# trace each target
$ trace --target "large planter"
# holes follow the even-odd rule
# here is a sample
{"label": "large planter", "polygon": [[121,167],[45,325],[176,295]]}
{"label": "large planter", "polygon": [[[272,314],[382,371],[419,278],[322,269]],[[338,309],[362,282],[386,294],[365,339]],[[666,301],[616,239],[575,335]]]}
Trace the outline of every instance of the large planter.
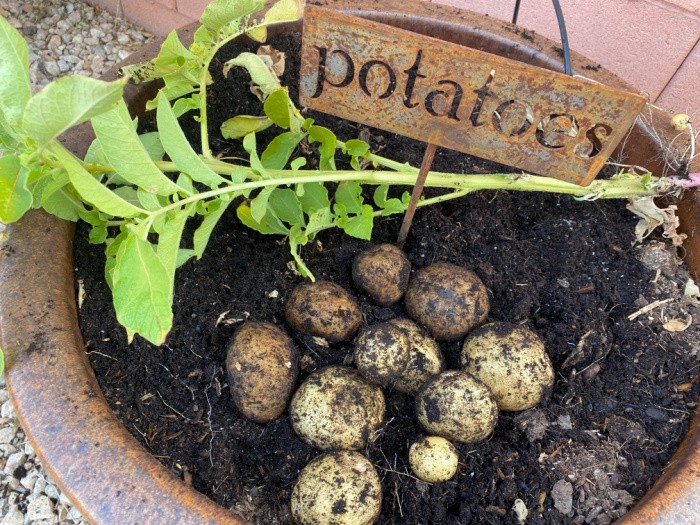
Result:
{"label": "large planter", "polygon": [[[93,524],[161,523],[166,524],[246,523],[182,483],[143,449],[113,415],[98,386],[86,356],[78,323],[72,267],[73,225],[40,212],[33,212],[9,229],[9,242],[3,246],[0,258],[0,344],[6,355],[7,383],[21,423],[34,448],[57,483]],[[329,2],[355,14],[554,70],[562,70],[557,44],[490,18],[433,4],[404,4],[398,1],[372,2],[372,0],[348,2]],[[694,523],[700,513],[700,431],[696,415],[685,438],[661,480],[619,523]],[[645,166],[659,174],[664,171],[664,136],[673,137],[673,129],[663,129],[668,118],[660,114],[654,116],[654,130],[638,121],[625,144],[625,162]],[[694,230],[700,222],[700,196],[690,192],[679,207],[683,230],[688,236],[685,246],[686,260],[695,275],[700,275],[700,235]],[[582,57],[573,54],[573,68],[602,83],[634,91],[629,85]],[[147,85],[129,87],[126,98],[133,112],[140,113],[155,87]],[[81,156],[92,139],[89,127],[85,126],[66,137],[66,143]],[[155,43],[129,59],[138,62],[156,53]],[[301,29],[298,23],[274,27],[275,32]]]}

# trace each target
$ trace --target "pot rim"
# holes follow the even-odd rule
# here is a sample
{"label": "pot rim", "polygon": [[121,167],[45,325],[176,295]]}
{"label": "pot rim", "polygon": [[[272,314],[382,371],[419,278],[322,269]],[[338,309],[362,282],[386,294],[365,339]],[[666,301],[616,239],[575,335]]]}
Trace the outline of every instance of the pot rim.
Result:
{"label": "pot rim", "polygon": [[[9,239],[0,256],[0,344],[5,352],[7,384],[25,434],[55,481],[91,523],[243,524],[248,523],[181,482],[145,450],[118,421],[100,390],[88,360],[78,323],[72,260],[74,225],[39,211],[32,211],[18,223],[8,227]],[[556,44],[543,37],[489,17],[441,5],[393,0],[380,3],[369,0],[322,0],[313,3],[337,8],[349,13],[436,36],[453,35],[450,39],[464,44],[487,38],[489,51],[557,70],[563,69]],[[687,433],[666,470],[649,492],[617,523],[691,523],[700,512],[696,494],[700,494],[700,435],[697,412]],[[631,132],[624,152],[628,163],[640,165],[643,161],[656,173],[664,169],[664,139],[674,136],[666,115],[650,107],[655,129],[640,120]],[[696,275],[700,273],[700,233],[696,236],[692,225],[700,223],[700,199],[694,191],[683,202],[679,213],[683,231],[688,234],[688,264]],[[572,67],[595,81],[633,91],[631,86],[577,53],[572,53]],[[133,112],[140,113],[155,89],[154,85],[128,86],[124,96]],[[64,143],[77,154],[84,154],[94,135],[86,124],[66,135]],[[153,57],[159,46],[158,40],[133,55],[119,66]],[[191,38],[196,23],[179,31],[184,40]],[[300,28],[299,22],[277,26],[271,32]],[[106,80],[116,78],[118,66],[105,75]],[[655,152],[653,166],[649,166],[649,152]]]}

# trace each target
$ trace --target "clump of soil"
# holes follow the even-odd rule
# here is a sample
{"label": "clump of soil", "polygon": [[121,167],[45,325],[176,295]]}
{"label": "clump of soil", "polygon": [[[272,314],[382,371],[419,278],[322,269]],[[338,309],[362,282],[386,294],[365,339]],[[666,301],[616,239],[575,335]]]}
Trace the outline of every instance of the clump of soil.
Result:
{"label": "clump of soil", "polygon": [[[621,515],[654,484],[686,430],[698,396],[699,311],[682,292],[689,276],[665,245],[633,246],[635,220],[621,201],[578,202],[565,196],[483,192],[441,205],[419,210],[405,249],[414,269],[439,260],[471,268],[488,286],[492,307],[488,320],[524,323],[541,335],[557,372],[553,396],[524,413],[502,413],[492,438],[482,444],[458,446],[461,467],[453,481],[428,485],[409,475],[407,447],[423,434],[414,419],[412,396],[386,390],[387,414],[379,439],[364,451],[380,472],[385,493],[380,524],[412,524],[519,523],[513,506],[518,498],[525,503],[528,524],[587,523],[605,524]],[[288,249],[282,238],[260,235],[239,224],[233,205],[218,225],[202,260],[188,262],[177,274],[174,327],[165,345],[156,348],[137,337],[130,346],[116,321],[103,275],[103,247],[87,244],[87,227],[79,226],[76,245],[77,278],[86,295],[79,315],[88,351],[99,382],[114,411],[136,438],[175,474],[217,502],[258,523],[290,523],[289,496],[299,471],[318,453],[295,436],[286,413],[274,422],[260,426],[243,418],[234,408],[224,374],[225,348],[237,326],[246,319],[284,324],[284,299],[302,279],[290,268]],[[377,220],[371,244],[328,230],[303,250],[304,259],[316,276],[345,286],[359,298],[367,325],[405,315],[403,304],[379,307],[352,284],[351,265],[354,255],[374,244],[396,240],[400,217]],[[213,145],[227,156],[241,155],[240,144],[219,138],[219,123],[237,113],[260,114],[260,104],[247,90],[247,79],[240,71],[233,80],[220,78],[224,56],[215,65],[209,112]],[[363,126],[308,112],[318,123],[331,127],[342,141],[362,135],[378,152],[418,166],[425,145]],[[291,334],[302,356],[300,381],[319,366],[352,362],[352,344],[329,348],[314,339]],[[467,173],[500,172],[504,168],[447,150],[438,150],[434,170]],[[284,82],[295,97],[298,39],[285,37],[272,43],[289,52]],[[459,368],[459,343],[441,343],[449,368]],[[691,321],[685,331],[670,331],[663,326],[674,318]],[[656,301],[663,302],[634,319],[629,316]],[[190,138],[197,143],[197,125],[191,125]]]}

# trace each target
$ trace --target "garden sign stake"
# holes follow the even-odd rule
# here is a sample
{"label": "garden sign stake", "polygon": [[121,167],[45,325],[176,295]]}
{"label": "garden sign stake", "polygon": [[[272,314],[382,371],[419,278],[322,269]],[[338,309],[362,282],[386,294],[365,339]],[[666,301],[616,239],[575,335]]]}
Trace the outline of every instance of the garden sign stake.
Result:
{"label": "garden sign stake", "polygon": [[[525,171],[585,186],[590,184],[637,117],[645,103],[644,97],[599,84],[380,23],[348,15],[326,8],[308,6],[305,11],[303,32],[300,101],[306,107],[429,143],[420,173],[426,174],[436,147],[444,147],[521,169]],[[398,244],[404,240],[411,220],[408,209]],[[412,197],[417,199],[421,189],[418,180]]]}

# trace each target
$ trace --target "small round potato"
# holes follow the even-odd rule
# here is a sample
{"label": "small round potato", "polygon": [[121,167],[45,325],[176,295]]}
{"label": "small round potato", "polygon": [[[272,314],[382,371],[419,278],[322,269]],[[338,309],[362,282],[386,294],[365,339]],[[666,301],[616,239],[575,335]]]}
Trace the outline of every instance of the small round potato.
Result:
{"label": "small round potato", "polygon": [[293,289],[288,298],[285,311],[286,320],[292,328],[301,333],[321,337],[332,343],[339,343],[349,340],[359,329],[362,322],[362,314],[358,304],[347,290],[336,284],[326,281],[305,282]]}
{"label": "small round potato", "polygon": [[452,443],[443,437],[435,436],[428,436],[412,444],[409,450],[409,462],[412,472],[420,479],[428,483],[435,483],[447,481],[453,478],[457,471],[459,459],[458,452]]}
{"label": "small round potato", "polygon": [[504,322],[494,322],[480,327],[467,337],[463,344],[461,356],[462,369],[474,375],[489,387],[501,410],[508,411],[526,410],[534,406],[544,397],[550,393],[554,382],[554,372],[553,367],[542,342],[536,334],[526,327]]}
{"label": "small round potato", "polygon": [[360,453],[349,451],[333,451],[314,458],[301,472],[291,494],[291,512],[296,522],[301,525],[370,525],[377,519],[381,511],[382,491],[380,479],[372,463]]}
{"label": "small round potato", "polygon": [[236,331],[227,351],[226,365],[232,397],[236,406],[244,416],[258,423],[265,423],[273,420],[280,416],[286,407],[295,385],[298,373],[299,363],[298,353],[288,335],[280,328],[270,323],[260,322],[246,322]]}
{"label": "small round potato", "polygon": [[428,433],[463,443],[474,443],[488,438],[496,425],[498,414],[497,404],[486,386],[467,372],[454,370],[447,370],[429,380],[418,393],[416,399],[416,413],[418,421]]}
{"label": "small round potato", "polygon": [[384,418],[385,404],[383,393],[379,387],[368,382],[354,369],[340,366],[330,366],[313,373],[303,382],[293,396],[290,405],[289,411],[292,427],[302,440],[321,450],[335,449],[350,450],[359,450],[364,448],[369,440],[373,438]]}
{"label": "small round potato", "polygon": [[370,295],[376,303],[385,306],[395,303],[403,297],[409,282],[411,264],[404,252],[393,244],[382,244],[362,252],[355,257],[352,268],[352,274],[355,285]]}
{"label": "small round potato", "polygon": [[395,324],[387,322],[373,325],[363,330],[355,341],[354,361],[359,372],[370,381],[384,387],[392,385],[399,379],[406,369],[410,359],[410,341],[407,332]]}
{"label": "small round potato", "polygon": [[388,322],[404,329],[408,335],[410,344],[410,360],[405,370],[393,387],[401,393],[413,394],[418,391],[429,378],[440,373],[445,367],[443,355],[436,341],[424,333],[418,325],[409,319],[405,318],[396,318]]}
{"label": "small round potato", "polygon": [[425,327],[438,340],[454,341],[460,339],[471,329],[485,320],[489,309],[489,299],[487,289],[480,279],[468,269],[447,263],[436,263],[418,270],[410,281],[405,297],[405,303],[409,316]]}

